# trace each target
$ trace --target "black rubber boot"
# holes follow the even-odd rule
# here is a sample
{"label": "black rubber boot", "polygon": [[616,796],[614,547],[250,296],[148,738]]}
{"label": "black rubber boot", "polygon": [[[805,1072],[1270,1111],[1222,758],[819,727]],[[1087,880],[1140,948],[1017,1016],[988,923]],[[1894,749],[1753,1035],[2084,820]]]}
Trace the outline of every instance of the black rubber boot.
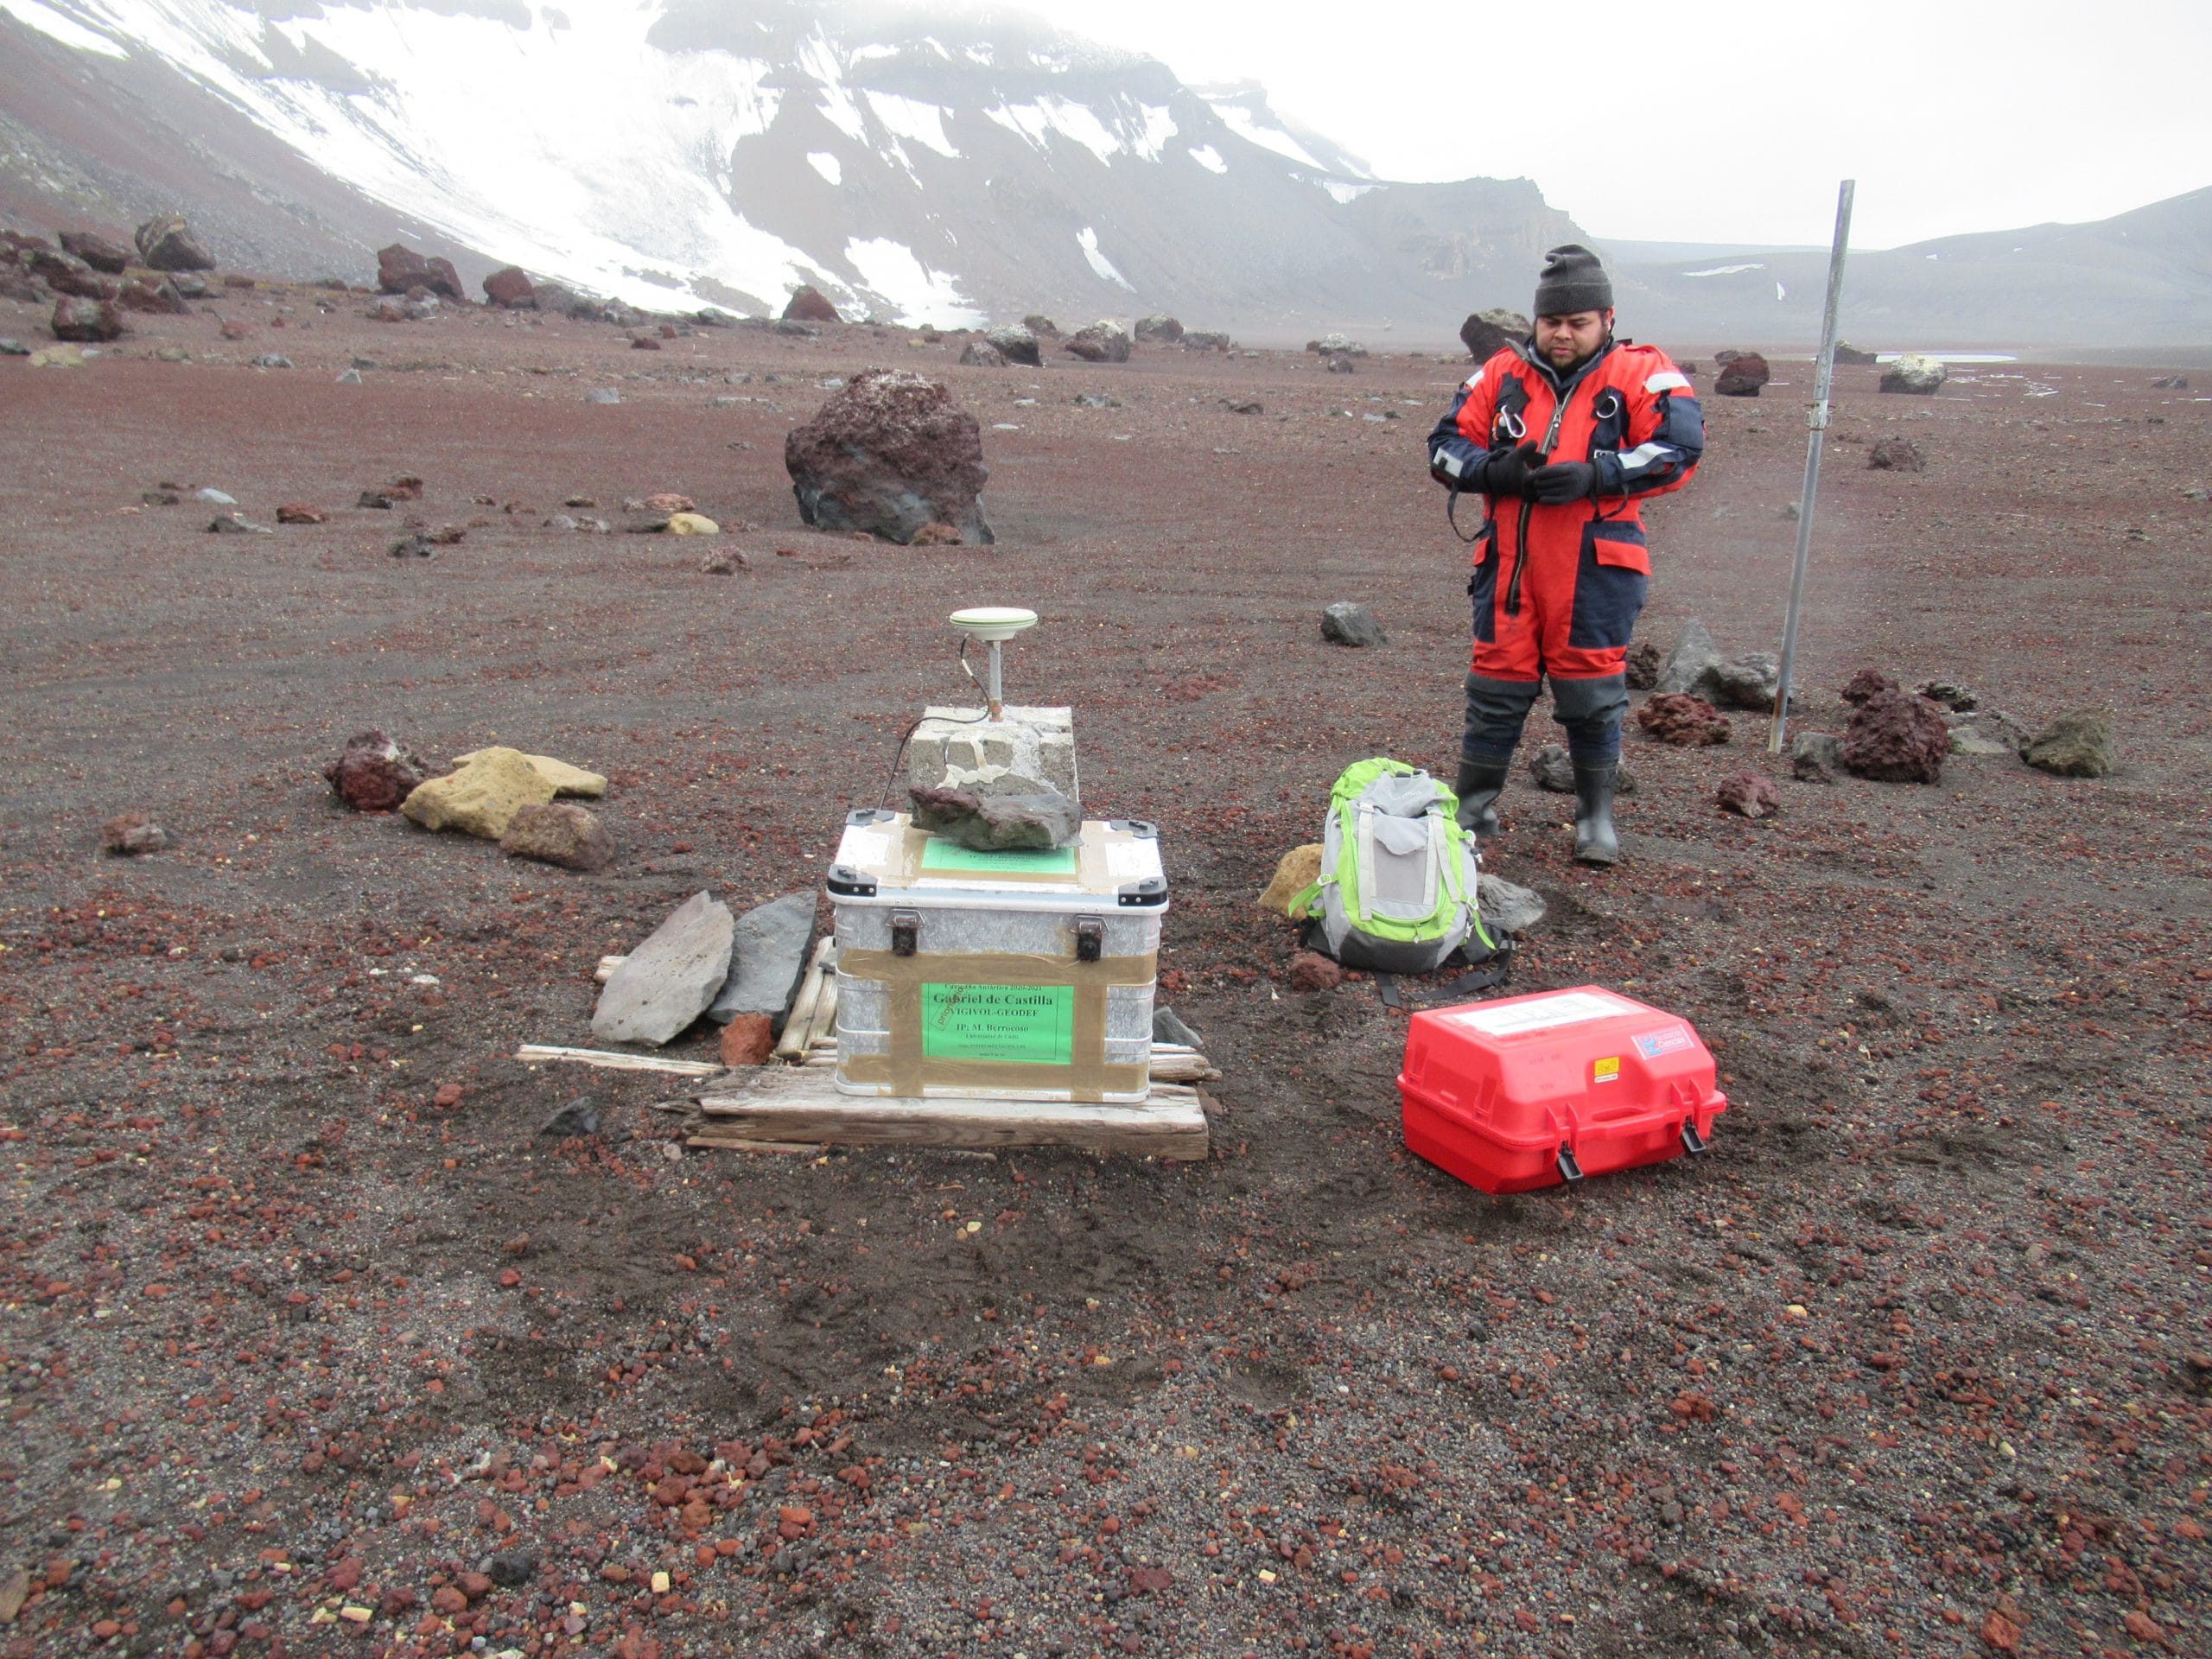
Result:
{"label": "black rubber boot", "polygon": [[1483,841],[1499,836],[1502,829],[1494,807],[1509,777],[1510,761],[1461,759],[1453,791],[1460,802],[1457,815],[1458,824]]}
{"label": "black rubber boot", "polygon": [[1607,867],[1618,861],[1620,852],[1611,814],[1618,771],[1615,761],[1595,765],[1576,764],[1573,768],[1577,808],[1575,825],[1575,857],[1579,861]]}

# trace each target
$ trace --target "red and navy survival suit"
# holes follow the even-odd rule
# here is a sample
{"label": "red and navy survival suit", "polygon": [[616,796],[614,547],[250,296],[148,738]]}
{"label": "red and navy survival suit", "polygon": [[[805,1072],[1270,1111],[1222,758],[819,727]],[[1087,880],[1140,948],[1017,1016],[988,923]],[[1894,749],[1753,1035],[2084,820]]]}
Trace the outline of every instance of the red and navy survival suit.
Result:
{"label": "red and navy survival suit", "polygon": [[[1486,517],[1473,541],[1473,648],[1463,756],[1469,760],[1510,760],[1541,681],[1547,678],[1577,763],[1610,762],[1618,755],[1620,721],[1627,705],[1624,662],[1634,624],[1645,600],[1650,565],[1640,501],[1683,486],[1704,451],[1702,415],[1688,379],[1660,349],[1609,340],[1596,354],[1562,376],[1523,341],[1498,351],[1467,379],[1427,440],[1432,476],[1454,491],[1484,493]],[[1532,442],[1540,463],[1587,461],[1592,472],[1589,495],[1554,505],[1486,490],[1484,475]]]}

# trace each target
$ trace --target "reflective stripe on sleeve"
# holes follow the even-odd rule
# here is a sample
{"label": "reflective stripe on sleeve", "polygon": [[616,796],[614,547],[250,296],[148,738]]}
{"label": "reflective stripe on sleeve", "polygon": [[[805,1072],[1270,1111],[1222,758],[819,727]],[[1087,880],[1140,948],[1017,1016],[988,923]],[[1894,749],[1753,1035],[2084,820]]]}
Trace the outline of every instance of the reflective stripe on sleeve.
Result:
{"label": "reflective stripe on sleeve", "polygon": [[1482,380],[1485,372],[1485,368],[1478,368],[1472,375],[1463,383],[1463,391],[1471,391]]}
{"label": "reflective stripe on sleeve", "polygon": [[1667,391],[1687,389],[1692,385],[1686,376],[1678,372],[1668,371],[1653,375],[1645,382],[1644,391],[1655,394]]}
{"label": "reflective stripe on sleeve", "polygon": [[1440,448],[1433,454],[1434,463],[1455,479],[1459,477],[1464,470],[1459,457]]}
{"label": "reflective stripe on sleeve", "polygon": [[1619,456],[1625,474],[1633,474],[1659,460],[1675,454],[1671,446],[1655,442],[1649,442]]}

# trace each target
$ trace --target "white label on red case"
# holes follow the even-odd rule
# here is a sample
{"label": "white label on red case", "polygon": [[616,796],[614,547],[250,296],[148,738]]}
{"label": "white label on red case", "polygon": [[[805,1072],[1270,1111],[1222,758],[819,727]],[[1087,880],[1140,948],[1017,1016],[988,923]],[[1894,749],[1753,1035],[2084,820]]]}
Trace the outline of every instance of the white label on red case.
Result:
{"label": "white label on red case", "polygon": [[1642,1053],[1648,1058],[1687,1049],[1692,1046],[1693,1039],[1686,1027],[1676,1026],[1651,1033],[1635,1035],[1633,1039]]}
{"label": "white label on red case", "polygon": [[1508,1036],[1639,1012],[1639,1006],[1599,993],[1575,991],[1557,994],[1497,1006],[1479,1006],[1445,1015],[1449,1021],[1494,1036]]}

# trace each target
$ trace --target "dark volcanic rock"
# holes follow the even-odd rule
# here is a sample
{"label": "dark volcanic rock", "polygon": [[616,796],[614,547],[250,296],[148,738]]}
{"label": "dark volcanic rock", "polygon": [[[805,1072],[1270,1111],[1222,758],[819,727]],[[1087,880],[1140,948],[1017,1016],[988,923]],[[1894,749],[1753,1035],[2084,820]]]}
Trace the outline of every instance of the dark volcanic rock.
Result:
{"label": "dark volcanic rock", "polygon": [[605,829],[588,810],[571,803],[557,802],[525,804],[517,810],[499,844],[502,851],[512,856],[525,858],[572,870],[590,873],[605,869],[613,861],[613,845]]}
{"label": "dark volcanic rock", "polygon": [[1531,777],[1540,788],[1556,792],[1572,792],[1574,788],[1573,770],[1570,753],[1564,745],[1550,742],[1532,752],[1528,766]]}
{"label": "dark volcanic rock", "polygon": [[1728,660],[1711,663],[1696,677],[1692,690],[1719,706],[1756,711],[1771,708],[1780,684],[1779,658],[1769,652],[1749,652]]}
{"label": "dark volcanic rock", "polygon": [[1183,335],[1179,344],[1187,351],[1209,351],[1225,353],[1231,349],[1233,343],[1231,336],[1227,332],[1211,331],[1189,331]]}
{"label": "dark volcanic rock", "polygon": [[2109,710],[2086,707],[2061,715],[2030,743],[2024,756],[2029,765],[2055,775],[2090,778],[2107,775],[2113,769],[2111,719]]}
{"label": "dark volcanic rock", "polygon": [[1756,353],[1742,353],[1731,355],[1715,381],[1714,390],[1718,395],[1727,397],[1758,397],[1761,389],[1770,379],[1770,368],[1763,355]]}
{"label": "dark volcanic rock", "polygon": [[95,232],[85,231],[62,231],[58,238],[61,249],[97,270],[119,276],[126,270],[130,262],[132,253]]}
{"label": "dark volcanic rock", "polygon": [[197,240],[182,214],[171,213],[156,216],[139,226],[134,238],[142,262],[151,269],[175,272],[209,270],[215,268],[216,261]]}
{"label": "dark volcanic rock", "polygon": [[[559,1108],[542,1126],[537,1133],[542,1137],[557,1138],[589,1137],[599,1133],[600,1114],[595,1102],[591,1096],[581,1096]],[[495,1556],[494,1573],[498,1571]]]}
{"label": "dark volcanic rock", "polygon": [[528,275],[518,267],[512,265],[493,272],[486,277],[483,284],[487,301],[493,306],[507,309],[534,308],[537,306],[537,291]]}
{"label": "dark volcanic rock", "polygon": [[1387,643],[1387,635],[1365,606],[1349,601],[1335,601],[1325,608],[1321,626],[1322,638],[1328,643],[1351,647],[1378,646]]}
{"label": "dark volcanic rock", "polygon": [[1942,763],[1951,750],[1949,732],[1938,707],[1926,700],[1891,688],[1877,691],[1860,703],[1849,721],[1843,742],[1843,764],[1859,776],[1884,781],[1936,783],[1940,778]]}
{"label": "dark volcanic rock", "polygon": [[995,368],[1004,368],[1008,359],[998,347],[988,340],[971,340],[966,345],[957,360],[961,365]]}
{"label": "dark volcanic rock", "polygon": [[780,320],[826,324],[838,323],[842,321],[834,304],[811,285],[803,285],[791,294]]}
{"label": "dark volcanic rock", "polygon": [[1149,344],[1172,344],[1182,340],[1185,332],[1179,320],[1168,315],[1154,315],[1139,320],[1134,326],[1134,337],[1138,341]]}
{"label": "dark volcanic rock", "polygon": [[123,331],[122,315],[111,301],[72,296],[56,301],[50,320],[50,327],[57,340],[82,342],[100,342],[116,340]]}
{"label": "dark volcanic rock", "polygon": [[1649,690],[1654,688],[1666,658],[1655,642],[1645,640],[1636,643],[1628,652],[1624,671],[1626,684],[1631,690]]}
{"label": "dark volcanic rock", "polygon": [[785,439],[785,460],[801,516],[809,525],[829,531],[865,531],[892,542],[910,545],[926,524],[952,526],[966,543],[988,543],[995,539],[984,518],[980,493],[989,471],[982,461],[979,426],[973,414],[960,407],[942,382],[901,371],[870,370],[855,376]]}
{"label": "dark volcanic rock", "polygon": [[1368,347],[1340,333],[1332,332],[1306,343],[1306,353],[1329,357],[1358,358],[1368,356]]}
{"label": "dark volcanic rock", "polygon": [[1496,308],[1469,315],[1459,330],[1459,337],[1476,362],[1484,361],[1500,350],[1529,336],[1532,327],[1530,320],[1509,308]]}
{"label": "dark volcanic rock", "polygon": [[1658,741],[1679,747],[1697,747],[1726,744],[1730,739],[1732,728],[1729,721],[1703,699],[1688,694],[1663,693],[1652,696],[1637,712],[1637,725]]}
{"label": "dark volcanic rock", "polygon": [[1708,668],[1719,661],[1719,655],[1711,634],[1701,620],[1694,617],[1685,620],[1675,644],[1651,683],[1651,688],[1662,693],[1680,693],[1691,691]]}
{"label": "dark volcanic rock", "polygon": [[31,252],[25,262],[30,272],[59,294],[93,299],[115,298],[118,284],[97,272],[84,261],[65,252],[41,250]]}
{"label": "dark volcanic rock", "polygon": [[1908,353],[1893,361],[1881,376],[1878,390],[1883,392],[1933,397],[1948,376],[1944,363]]}
{"label": "dark volcanic rock", "polygon": [[1101,320],[1079,330],[1065,343],[1063,349],[1087,361],[1122,363],[1128,360],[1131,346],[1129,334],[1116,323],[1109,320]]}
{"label": "dark volcanic rock", "polygon": [[736,920],[730,973],[707,1012],[708,1018],[725,1025],[741,1015],[756,1014],[779,1023],[791,1006],[803,978],[816,928],[817,892],[810,888],[758,906]]}
{"label": "dark volcanic rock", "polygon": [[323,775],[346,804],[358,810],[395,811],[406,797],[434,773],[434,769],[400,747],[380,730],[368,730],[349,739],[339,760],[325,769]]}
{"label": "dark volcanic rock", "polygon": [[132,856],[164,850],[170,842],[165,830],[143,813],[130,811],[105,822],[102,831],[104,849],[111,854]]}
{"label": "dark volcanic rock", "polygon": [[190,305],[172,283],[165,281],[156,287],[138,279],[130,279],[121,285],[116,296],[117,303],[125,310],[149,314],[184,315],[190,314]]}
{"label": "dark volcanic rock", "polygon": [[2155,378],[2151,384],[2153,389],[2174,391],[2186,391],[2190,389],[2190,383],[2186,376],[2177,374]]}
{"label": "dark volcanic rock", "polygon": [[1800,732],[1792,740],[1790,755],[1794,775],[1800,780],[1834,784],[1843,769],[1843,740],[1832,734],[1821,732]]}
{"label": "dark volcanic rock", "polygon": [[418,288],[458,303],[467,303],[467,296],[454,266],[443,257],[428,257],[397,242],[378,251],[378,289],[384,294],[415,297],[410,291]]}
{"label": "dark volcanic rock", "polygon": [[1071,844],[1080,834],[1080,806],[1068,797],[1046,785],[1032,794],[983,794],[953,787],[916,785],[910,790],[915,825],[977,851],[1046,849]]}
{"label": "dark volcanic rock", "polygon": [[1853,705],[1860,705],[1879,692],[1897,690],[1897,683],[1893,678],[1871,667],[1858,671],[1841,690],[1840,695],[1844,701]]}
{"label": "dark volcanic rock", "polygon": [[994,327],[985,332],[984,341],[997,351],[1006,361],[1034,367],[1042,366],[1039,333],[1025,325]]}
{"label": "dark volcanic rock", "polygon": [[1879,440],[1870,448],[1867,464],[1869,469],[1919,473],[1925,471],[1926,462],[1923,454],[1911,440],[1899,436],[1890,436]]}
{"label": "dark volcanic rock", "polygon": [[1876,353],[1858,348],[1839,340],[1834,349],[1834,362],[1840,366],[1872,366],[1877,364],[1878,359]]}
{"label": "dark volcanic rock", "polygon": [[1721,781],[1717,791],[1717,803],[1722,809],[1756,820],[1778,812],[1782,804],[1779,791],[1769,779],[1758,773],[1748,772],[1732,775]]}
{"label": "dark volcanic rock", "polygon": [[1916,694],[1956,712],[1966,713],[1978,709],[1980,702],[1980,693],[1962,683],[1937,677],[1925,682],[1916,689]]}
{"label": "dark volcanic rock", "polygon": [[1022,318],[1022,326],[1039,339],[1059,339],[1061,332],[1052,319],[1041,314],[1031,314]]}

